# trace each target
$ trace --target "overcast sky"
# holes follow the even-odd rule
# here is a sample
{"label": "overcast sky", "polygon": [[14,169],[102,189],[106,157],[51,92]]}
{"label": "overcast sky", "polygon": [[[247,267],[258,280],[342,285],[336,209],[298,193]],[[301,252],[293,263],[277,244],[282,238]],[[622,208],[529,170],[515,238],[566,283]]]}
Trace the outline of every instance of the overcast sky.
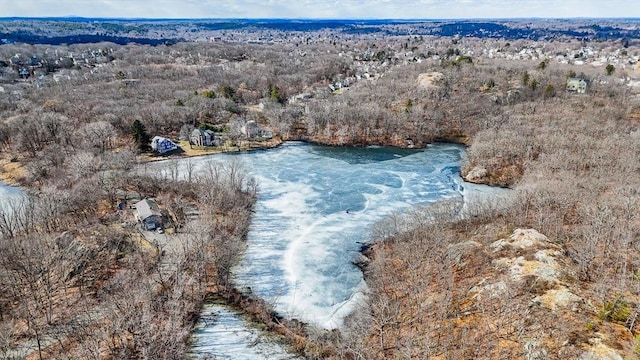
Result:
{"label": "overcast sky", "polygon": [[68,16],[134,18],[308,18],[395,19],[488,18],[531,17],[556,18],[573,17],[640,17],[640,0],[181,0],[0,0],[0,17],[18,16],[23,17]]}

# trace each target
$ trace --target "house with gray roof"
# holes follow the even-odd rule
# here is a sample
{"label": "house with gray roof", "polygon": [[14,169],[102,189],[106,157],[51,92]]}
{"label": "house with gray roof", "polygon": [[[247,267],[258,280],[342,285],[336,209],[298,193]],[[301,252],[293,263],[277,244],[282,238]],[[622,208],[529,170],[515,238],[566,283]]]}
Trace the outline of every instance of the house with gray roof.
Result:
{"label": "house with gray roof", "polygon": [[258,138],[269,139],[273,137],[273,132],[269,130],[261,128],[254,120],[248,120],[240,129],[241,133],[245,135],[248,140],[254,140]]}
{"label": "house with gray roof", "polygon": [[158,205],[154,200],[150,199],[144,199],[134,204],[135,211],[134,215],[137,221],[142,224],[143,228],[150,231],[158,228],[162,228],[164,224],[162,214]]}
{"label": "house with gray roof", "polygon": [[189,137],[190,143],[193,145],[206,147],[204,146],[217,146],[216,138],[215,133],[211,130],[194,129],[191,133]]}

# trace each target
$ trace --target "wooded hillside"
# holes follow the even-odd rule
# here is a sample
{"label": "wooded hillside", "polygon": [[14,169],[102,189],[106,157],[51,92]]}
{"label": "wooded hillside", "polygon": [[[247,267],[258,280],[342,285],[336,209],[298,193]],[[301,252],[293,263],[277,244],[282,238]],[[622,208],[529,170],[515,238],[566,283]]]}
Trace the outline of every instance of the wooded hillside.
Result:
{"label": "wooded hillside", "polygon": [[[180,141],[196,128],[211,129],[239,148],[249,120],[273,133],[274,138],[344,146],[383,145],[420,148],[434,141],[455,141],[470,145],[461,171],[470,181],[513,188],[513,202],[501,207],[479,206],[465,220],[451,215],[453,208],[443,205],[417,213],[419,226],[392,228],[392,222],[382,222],[378,242],[367,253],[371,260],[364,268],[371,301],[351,316],[340,334],[300,327],[294,335],[287,330],[296,351],[308,358],[523,359],[564,358],[633,358],[640,355],[637,318],[640,308],[640,237],[640,101],[637,88],[628,85],[637,72],[632,66],[608,68],[557,63],[552,54],[574,43],[547,43],[545,59],[513,60],[481,56],[484,48],[495,47],[516,53],[535,45],[524,41],[508,45],[497,40],[391,37],[374,40],[312,44],[241,44],[183,43],[155,46],[102,44],[59,46],[1,45],[0,55],[0,176],[30,192],[28,199],[0,212],[0,354],[7,358],[85,359],[90,358],[184,358],[188,334],[205,295],[230,289],[228,274],[241,249],[258,185],[233,166],[188,179],[147,176],[133,170],[139,163],[153,159],[139,140],[158,135]],[[182,249],[164,249],[142,239],[132,222],[131,201],[156,197],[185,241]],[[565,90],[569,76],[589,80],[586,94]],[[516,245],[523,234],[538,239],[527,246]],[[617,51],[618,43],[597,43],[601,50]],[[278,329],[277,318],[262,318]],[[192,222],[194,212],[202,222]]]}

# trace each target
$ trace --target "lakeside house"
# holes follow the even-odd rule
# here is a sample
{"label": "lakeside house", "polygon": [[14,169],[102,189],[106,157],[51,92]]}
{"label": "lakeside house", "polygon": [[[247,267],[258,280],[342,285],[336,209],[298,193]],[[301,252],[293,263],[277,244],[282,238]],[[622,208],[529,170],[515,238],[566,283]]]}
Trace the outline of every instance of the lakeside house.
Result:
{"label": "lakeside house", "polygon": [[194,129],[189,136],[189,140],[192,145],[201,146],[205,147],[208,146],[218,146],[219,142],[215,135],[215,133],[211,130]]}
{"label": "lakeside house", "polygon": [[245,123],[240,129],[241,133],[245,135],[247,139],[253,140],[259,138],[269,139],[273,137],[273,131],[261,128],[255,121],[251,120]]}
{"label": "lakeside house", "polygon": [[163,154],[179,149],[178,145],[172,141],[166,138],[158,136],[155,136],[151,142],[151,148],[159,154]]}
{"label": "lakeside house", "polygon": [[150,199],[144,199],[134,204],[135,211],[134,216],[137,221],[142,224],[143,228],[150,231],[162,227],[164,222],[159,207],[155,201]]}

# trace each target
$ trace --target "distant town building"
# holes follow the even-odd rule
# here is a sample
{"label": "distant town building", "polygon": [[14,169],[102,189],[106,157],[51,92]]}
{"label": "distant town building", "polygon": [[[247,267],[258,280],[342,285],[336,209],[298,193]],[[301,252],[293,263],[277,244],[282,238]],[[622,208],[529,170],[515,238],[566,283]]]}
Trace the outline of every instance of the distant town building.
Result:
{"label": "distant town building", "polygon": [[584,79],[580,78],[570,78],[568,79],[567,80],[566,87],[567,91],[573,92],[581,94],[587,93],[586,92],[588,85],[588,81]]}

